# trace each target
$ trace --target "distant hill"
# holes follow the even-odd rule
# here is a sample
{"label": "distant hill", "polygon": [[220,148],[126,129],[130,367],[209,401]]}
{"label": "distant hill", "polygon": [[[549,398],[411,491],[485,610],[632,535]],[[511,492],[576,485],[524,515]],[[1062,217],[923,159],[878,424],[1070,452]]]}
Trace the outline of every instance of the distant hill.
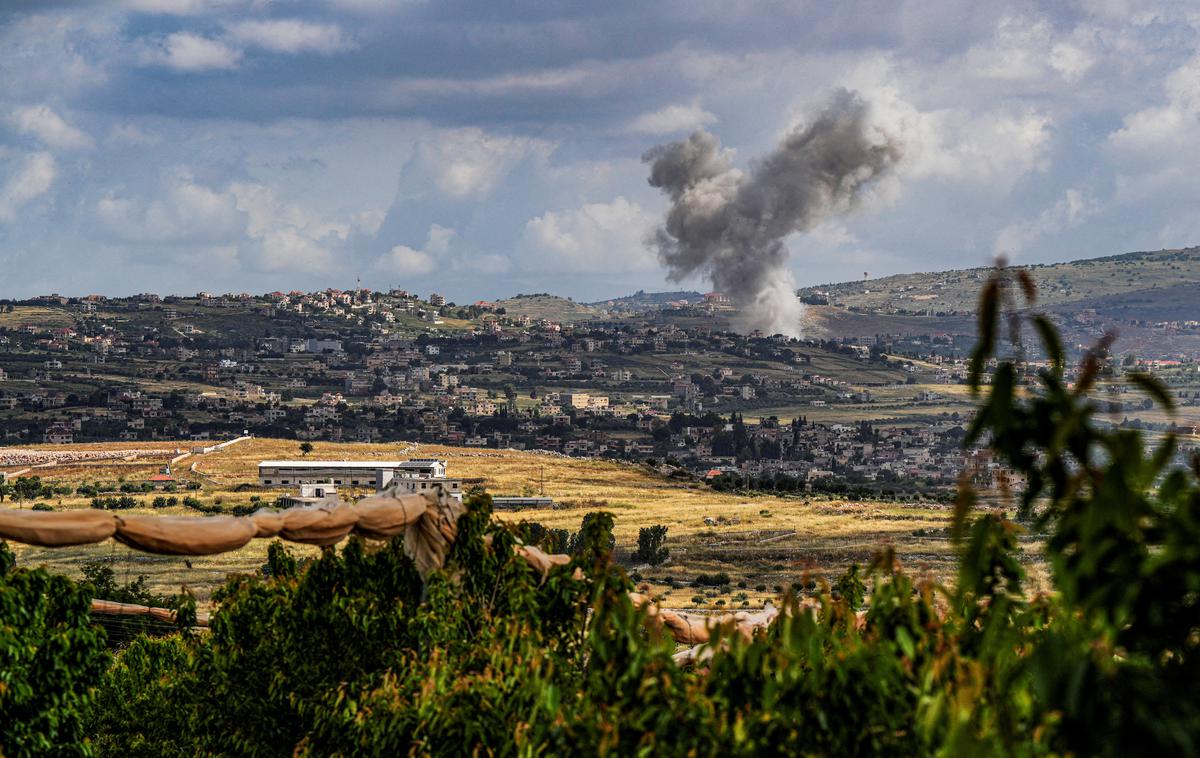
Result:
{"label": "distant hill", "polygon": [[[1200,317],[1200,247],[1182,249],[1138,252],[1062,263],[1021,266],[1031,272],[1038,286],[1040,306],[1064,313],[1085,309],[1095,310],[1097,316],[1123,319],[1166,320]],[[802,288],[798,294],[807,302],[832,306],[860,313],[920,316],[960,316],[974,313],[980,287],[989,274],[988,267],[925,273],[904,274],[868,280]]]}
{"label": "distant hill", "polygon": [[569,323],[600,318],[604,316],[603,311],[591,305],[577,302],[571,299],[543,293],[537,294],[523,294],[495,302],[497,306],[504,308],[508,315],[524,315],[534,319],[541,319]]}
{"label": "distant hill", "polygon": [[[1117,335],[1111,349],[1117,355],[1200,356],[1200,331],[1186,323],[1200,320],[1200,248],[1137,252],[1061,263],[1021,266],[1031,274],[1038,288],[1038,307],[1053,315],[1067,344],[1077,350],[1093,345],[1104,333]],[[991,269],[984,267],[939,272],[906,274],[865,281],[813,286],[798,291],[809,307],[805,311],[805,334],[827,337],[868,337],[881,334],[974,336],[976,329],[975,315],[979,292]]]}
{"label": "distant hill", "polygon": [[673,302],[684,301],[694,304],[703,298],[702,293],[691,291],[656,292],[649,293],[640,290],[631,295],[593,303],[589,305],[615,312],[636,313],[660,309]]}

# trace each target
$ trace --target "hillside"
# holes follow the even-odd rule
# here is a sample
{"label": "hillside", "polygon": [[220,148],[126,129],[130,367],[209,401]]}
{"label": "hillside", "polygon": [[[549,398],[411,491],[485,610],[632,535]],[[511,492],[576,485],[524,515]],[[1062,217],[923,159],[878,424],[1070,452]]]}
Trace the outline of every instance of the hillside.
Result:
{"label": "hillside", "polygon": [[690,305],[698,302],[704,297],[700,292],[690,291],[654,292],[650,293],[640,290],[632,295],[592,303],[588,305],[616,312],[641,313],[662,308],[673,302],[687,301]]}
{"label": "hillside", "polygon": [[[310,459],[395,459],[399,457],[435,457],[447,459],[449,475],[477,482],[494,495],[534,495],[541,489],[555,500],[555,508],[498,513],[508,522],[536,521],[550,528],[577,530],[585,513],[604,509],[614,514],[618,550],[627,555],[636,545],[639,528],[659,524],[667,526],[672,560],[646,577],[688,577],[701,572],[726,571],[753,586],[786,586],[808,572],[834,574],[853,562],[866,563],[877,546],[890,543],[900,553],[938,573],[949,572],[955,556],[943,533],[951,517],[946,505],[854,502],[823,498],[748,497],[719,493],[688,478],[673,478],[648,467],[534,452],[461,448],[440,445],[339,443],[317,442]],[[203,600],[232,573],[256,572],[266,558],[267,542],[255,540],[240,550],[204,558],[140,555],[114,543],[53,550],[13,545],[20,561],[77,577],[85,560],[110,560],[119,574],[146,575],[153,591],[168,593],[185,583]],[[202,488],[192,494],[205,506],[228,510],[251,505],[253,496],[269,504],[283,490],[257,487],[257,462],[299,456],[296,441],[254,438],[216,453],[188,456],[172,467],[181,482],[198,482]],[[159,469],[177,444],[164,442],[138,462],[50,465],[30,471],[51,484],[75,487],[85,483],[123,481],[137,484]],[[139,505],[131,512],[202,517],[200,513],[182,506],[150,508],[154,494],[137,494]],[[140,442],[106,446],[34,446],[34,450],[63,455],[69,451],[151,447]],[[88,509],[91,497],[61,494],[49,501],[56,510]],[[667,605],[689,604],[690,591],[672,593],[663,579]],[[298,554],[315,555],[318,549],[295,547]],[[750,594],[757,599],[771,595],[771,589]],[[0,508],[17,508],[9,499]]]}
{"label": "hillside", "polygon": [[537,320],[547,320],[565,323],[585,321],[602,317],[604,313],[598,308],[563,297],[543,293],[527,295],[517,295],[511,298],[497,301],[496,305],[504,310],[508,316],[525,316]]}
{"label": "hillside", "polygon": [[[1022,266],[1033,275],[1039,287],[1039,303],[1053,310],[1092,308],[1100,315],[1155,320],[1179,318],[1180,306],[1195,303],[1200,291],[1200,247],[1173,250],[1147,251],[1060,263]],[[979,290],[988,273],[987,267],[945,271],[905,274],[863,281],[814,286],[800,290],[800,296],[815,303],[826,299],[829,305],[868,313],[927,316],[972,314]]]}

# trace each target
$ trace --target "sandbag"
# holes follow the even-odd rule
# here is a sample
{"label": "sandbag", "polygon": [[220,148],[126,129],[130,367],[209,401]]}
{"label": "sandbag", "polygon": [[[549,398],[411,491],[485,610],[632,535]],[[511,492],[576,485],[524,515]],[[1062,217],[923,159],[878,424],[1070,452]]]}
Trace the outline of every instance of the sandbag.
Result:
{"label": "sandbag", "polygon": [[456,499],[445,495],[439,495],[436,503],[430,505],[420,517],[406,528],[404,542],[404,551],[413,561],[420,575],[424,578],[432,571],[441,568],[457,535],[456,521],[465,511],[463,504]]}
{"label": "sandbag", "polygon": [[560,554],[548,554],[534,546],[520,545],[516,547],[517,553],[532,567],[541,573],[543,581],[554,566],[569,564],[571,559],[570,555]]}
{"label": "sandbag", "polygon": [[199,518],[191,517],[149,516],[126,515],[117,517],[117,529],[114,537],[119,541],[136,549],[152,553],[168,555],[210,555],[240,549],[256,536],[257,528],[251,519],[225,516]]}
{"label": "sandbag", "polygon": [[112,513],[96,510],[55,512],[51,511],[6,511],[0,511],[0,537],[20,543],[45,547],[64,547],[101,542],[113,536],[118,521]]}
{"label": "sandbag", "polygon": [[660,609],[657,616],[670,632],[675,641],[686,644],[694,644],[707,642],[710,637],[710,627],[715,626],[720,620],[664,609]]}
{"label": "sandbag", "polygon": [[388,493],[382,493],[359,501],[354,507],[357,518],[357,522],[353,529],[354,533],[369,539],[389,539],[405,532],[408,526],[416,521],[432,506],[437,502],[434,496],[418,494],[398,496]]}
{"label": "sandbag", "polygon": [[[90,612],[102,615],[133,616],[148,616],[167,623],[175,623],[177,618],[177,611],[172,609],[153,607],[137,604],[124,603],[100,599],[92,599]],[[196,627],[208,627],[210,623],[210,614],[206,612],[197,612],[196,617]]]}
{"label": "sandbag", "polygon": [[322,546],[327,546],[335,544],[347,536],[358,521],[353,507],[347,504],[340,504],[336,506],[307,507],[287,509],[283,513],[283,527],[279,534],[285,540],[307,544]]}
{"label": "sandbag", "polygon": [[265,508],[254,511],[249,517],[256,527],[256,538],[272,538],[278,536],[285,526],[283,513]]}

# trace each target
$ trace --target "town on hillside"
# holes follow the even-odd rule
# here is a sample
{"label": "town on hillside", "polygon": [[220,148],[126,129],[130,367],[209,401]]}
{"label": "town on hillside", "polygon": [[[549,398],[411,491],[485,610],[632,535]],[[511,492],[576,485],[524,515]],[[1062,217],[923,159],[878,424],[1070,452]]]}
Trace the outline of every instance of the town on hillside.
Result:
{"label": "town on hillside", "polygon": [[[105,441],[224,440],[246,434],[308,441],[419,442],[642,461],[720,488],[751,487],[872,495],[948,497],[962,470],[992,484],[1000,469],[981,451],[964,450],[961,444],[971,412],[966,363],[974,338],[974,326],[934,315],[924,322],[910,315],[901,327],[883,317],[872,334],[834,335],[837,319],[863,315],[812,302],[809,339],[733,332],[733,304],[719,293],[646,295],[588,305],[543,294],[458,306],[441,295],[359,289],[290,293],[66,298],[55,295],[0,304],[0,435],[7,446]],[[1113,352],[1109,371],[1143,370],[1156,374],[1174,389],[1180,412],[1171,418],[1152,411],[1146,397],[1112,382],[1102,399],[1105,420],[1194,438],[1200,423],[1200,351],[1183,346],[1145,354]],[[1072,351],[1081,355],[1091,335],[1122,326],[1103,322],[1094,309],[1077,312],[1065,325],[1079,330]],[[1169,322],[1159,328],[1184,334],[1197,325]],[[1034,354],[1027,362],[1027,379],[1045,365]]]}

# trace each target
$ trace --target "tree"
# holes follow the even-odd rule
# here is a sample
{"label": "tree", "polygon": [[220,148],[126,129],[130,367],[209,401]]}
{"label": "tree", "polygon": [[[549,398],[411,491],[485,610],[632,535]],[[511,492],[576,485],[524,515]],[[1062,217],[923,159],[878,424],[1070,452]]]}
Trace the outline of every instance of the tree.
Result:
{"label": "tree", "polygon": [[20,477],[15,480],[13,487],[13,493],[19,503],[23,504],[24,500],[37,498],[42,494],[43,486],[39,477],[35,476],[31,477]]}
{"label": "tree", "polygon": [[668,528],[662,524],[640,528],[638,538],[638,547],[634,555],[635,560],[655,565],[665,562],[669,555],[669,549],[664,546]]}
{"label": "tree", "polygon": [[85,714],[110,660],[105,648],[105,632],[90,623],[89,605],[91,597],[88,588],[40,569],[16,569],[15,558],[4,542],[0,541],[0,692],[0,752],[6,756],[65,755],[88,755],[92,751],[85,739]]}
{"label": "tree", "polygon": [[309,441],[305,441],[299,444],[300,451],[303,456],[307,456],[313,452],[314,448],[313,444]]}

